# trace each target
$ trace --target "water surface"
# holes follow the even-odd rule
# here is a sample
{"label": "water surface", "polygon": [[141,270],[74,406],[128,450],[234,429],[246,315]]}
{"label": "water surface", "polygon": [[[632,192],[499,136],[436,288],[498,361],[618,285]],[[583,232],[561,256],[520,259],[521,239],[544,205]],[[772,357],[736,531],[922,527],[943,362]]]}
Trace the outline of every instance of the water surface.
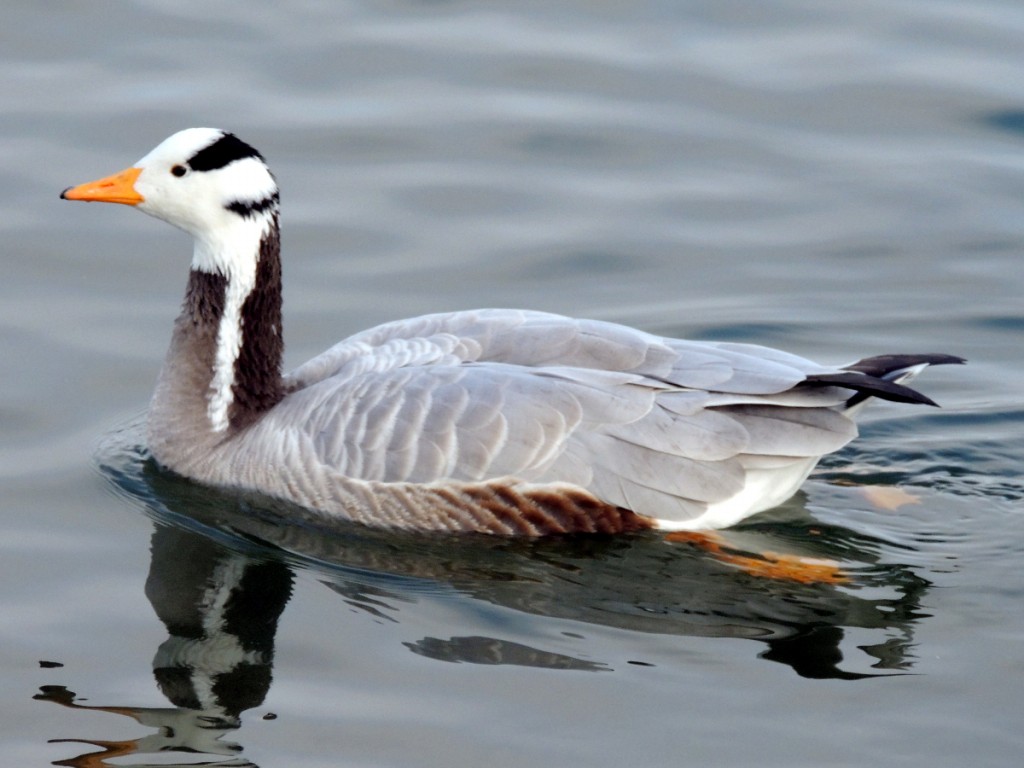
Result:
{"label": "water surface", "polygon": [[[0,82],[0,218],[4,264],[0,296],[3,637],[0,723],[10,764],[85,764],[104,748],[113,764],[332,765],[863,765],[1010,765],[1020,757],[1022,692],[1022,423],[1024,251],[1024,14],[1016,3],[670,3],[337,3],[118,2],[71,7],[16,1],[6,7]],[[264,152],[284,191],[287,361],[294,366],[345,335],[393,317],[477,306],[518,306],[630,323],[658,333],[765,343],[836,364],[879,352],[942,351],[969,357],[970,366],[932,370],[919,383],[944,409],[880,405],[866,412],[860,440],[826,461],[793,501],[729,534],[732,548],[832,558],[850,575],[842,585],[760,579],[692,545],[649,535],[603,540],[520,542],[397,535],[326,523],[255,499],[219,494],[162,476],[138,449],[138,429],[185,282],[188,238],[125,208],[61,203],[60,188],[126,167],[171,132],[194,124],[230,128]]]}

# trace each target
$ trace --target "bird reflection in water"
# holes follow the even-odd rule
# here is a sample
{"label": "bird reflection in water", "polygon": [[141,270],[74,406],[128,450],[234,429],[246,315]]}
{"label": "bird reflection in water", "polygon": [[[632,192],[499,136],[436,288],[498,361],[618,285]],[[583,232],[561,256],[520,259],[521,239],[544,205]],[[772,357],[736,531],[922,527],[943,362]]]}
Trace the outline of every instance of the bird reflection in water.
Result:
{"label": "bird reflection in water", "polygon": [[[913,632],[929,582],[905,566],[881,562],[883,542],[811,521],[797,499],[785,522],[765,522],[717,534],[709,542],[648,533],[619,537],[574,537],[533,541],[476,536],[450,537],[379,531],[333,521],[290,507],[279,509],[253,497],[213,492],[169,476],[142,460],[108,471],[116,487],[144,503],[156,522],[146,594],[170,635],[154,655],[154,677],[173,708],[95,707],[76,703],[74,693],[53,685],[36,697],[67,706],[126,715],[158,732],[129,742],[82,740],[103,750],[55,764],[97,768],[115,756],[174,751],[226,757],[217,766],[252,765],[239,756],[240,747],[221,738],[239,727],[241,713],[262,704],[270,686],[277,622],[292,592],[294,562],[317,571],[317,580],[338,593],[345,605],[400,625],[402,609],[420,598],[395,586],[393,575],[452,587],[455,599],[470,608],[477,601],[528,614],[659,635],[750,639],[764,645],[759,658],[786,665],[803,678],[853,680],[904,673],[912,667]],[[419,656],[446,662],[535,667],[572,672],[613,672],[627,664],[654,666],[642,659],[591,660],[477,632],[397,641]],[[822,581],[767,577],[741,565],[749,557],[770,562],[792,558],[841,561],[848,569],[844,575],[826,563]],[[841,666],[846,628],[873,631],[881,642],[859,646],[870,669],[851,671]]]}
{"label": "bird reflection in water", "polygon": [[[158,648],[153,660],[153,673],[161,691],[173,707],[92,706],[76,703],[76,694],[61,686],[46,686],[34,697],[73,708],[123,715],[157,731],[151,735],[124,741],[60,739],[56,742],[76,741],[101,748],[97,751],[53,764],[89,768],[113,765],[109,760],[131,754],[182,753],[227,756],[231,759],[202,764],[225,767],[254,766],[250,761],[236,757],[243,747],[222,738],[241,726],[241,713],[262,703],[270,686],[277,622],[292,592],[292,571],[281,562],[235,553],[202,536],[183,529],[158,525],[152,539],[150,572],[146,584],[146,595],[170,635]],[[160,766],[177,765],[161,761]]]}

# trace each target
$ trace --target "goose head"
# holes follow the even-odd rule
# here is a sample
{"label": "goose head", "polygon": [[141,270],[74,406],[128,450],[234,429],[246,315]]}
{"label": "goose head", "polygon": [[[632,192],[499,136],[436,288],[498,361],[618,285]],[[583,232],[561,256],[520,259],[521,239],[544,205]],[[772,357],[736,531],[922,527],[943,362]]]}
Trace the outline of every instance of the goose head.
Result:
{"label": "goose head", "polygon": [[277,184],[259,152],[233,134],[214,128],[191,128],[173,134],[132,166],[118,173],[64,190],[60,197],[69,200],[108,202],[129,205],[191,234],[197,243],[192,268],[229,277],[249,271],[260,240],[277,222],[279,195]]}
{"label": "goose head", "polygon": [[[168,424],[175,425],[193,415],[205,419],[207,430],[217,433],[252,421],[283,397],[280,371],[283,345],[281,327],[280,244],[278,225],[279,193],[275,180],[258,151],[229,132],[210,128],[192,128],[173,134],[132,166],[116,174],[63,190],[62,199],[127,204],[191,234],[195,244],[183,312],[172,346],[151,411]],[[202,433],[198,428],[179,440],[185,445]],[[196,380],[208,379],[209,385],[192,391]],[[161,435],[173,433],[174,426],[158,429]]]}

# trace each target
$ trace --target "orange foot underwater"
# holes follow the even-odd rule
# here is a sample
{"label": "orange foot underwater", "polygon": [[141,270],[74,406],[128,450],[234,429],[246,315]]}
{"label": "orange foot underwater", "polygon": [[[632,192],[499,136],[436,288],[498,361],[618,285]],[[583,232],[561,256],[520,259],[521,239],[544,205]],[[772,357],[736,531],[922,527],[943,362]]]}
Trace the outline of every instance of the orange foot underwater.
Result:
{"label": "orange foot underwater", "polygon": [[731,547],[726,536],[712,532],[689,532],[679,531],[666,534],[666,540],[674,542],[687,543],[707,551],[720,561],[736,567],[753,576],[804,583],[843,584],[850,581],[837,562],[825,559],[783,554],[769,551],[759,553],[743,552]]}

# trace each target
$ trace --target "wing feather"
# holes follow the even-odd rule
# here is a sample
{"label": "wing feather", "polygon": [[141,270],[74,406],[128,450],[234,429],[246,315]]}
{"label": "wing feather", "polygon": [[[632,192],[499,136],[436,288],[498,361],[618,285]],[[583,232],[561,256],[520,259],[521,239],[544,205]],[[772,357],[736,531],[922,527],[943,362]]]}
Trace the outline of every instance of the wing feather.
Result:
{"label": "wing feather", "polygon": [[[564,451],[571,436],[585,420],[589,425],[612,424],[638,418],[652,407],[653,391],[633,385],[630,378],[611,375],[603,388],[597,373],[587,382],[564,378],[542,371],[499,364],[477,364],[459,366],[440,365],[369,372],[339,388],[317,408],[300,428],[312,435],[319,460],[344,474],[387,482],[432,482],[440,479],[477,480],[514,474],[528,480],[540,476]],[[301,400],[302,391],[291,396]]]}
{"label": "wing feather", "polygon": [[855,423],[841,413],[828,409],[785,408],[776,406],[743,405],[723,409],[738,420],[748,432],[750,439],[746,452],[759,455],[817,457],[838,449],[857,436]]}

